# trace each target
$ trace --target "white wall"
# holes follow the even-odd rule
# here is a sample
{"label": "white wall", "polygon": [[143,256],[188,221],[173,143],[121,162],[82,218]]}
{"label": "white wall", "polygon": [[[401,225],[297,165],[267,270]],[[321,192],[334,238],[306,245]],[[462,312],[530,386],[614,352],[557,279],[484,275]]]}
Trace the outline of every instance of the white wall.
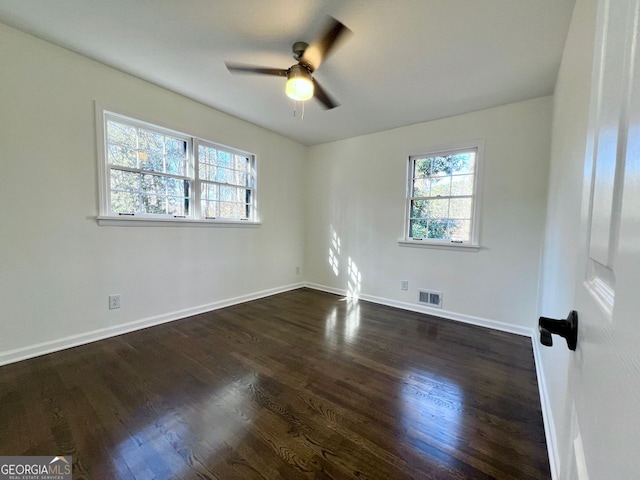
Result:
{"label": "white wall", "polygon": [[[477,112],[321,145],[310,148],[306,184],[307,201],[306,280],[332,289],[349,290],[348,261],[354,262],[361,276],[360,293],[365,298],[381,299],[392,304],[416,305],[418,287],[443,291],[443,309],[456,317],[469,316],[488,324],[501,323],[509,329],[529,332],[536,320],[538,278],[546,205],[552,105],[551,96]],[[481,250],[476,252],[399,246],[398,242],[403,236],[407,157],[435,146],[479,138],[485,139],[485,161],[483,174],[480,234]],[[339,271],[337,276],[333,271],[328,259],[333,232],[340,238]],[[400,280],[409,280],[409,292],[400,291]]]}
{"label": "white wall", "polygon": [[[301,281],[294,268],[302,265],[304,245],[303,195],[302,180],[307,148],[275,134],[0,24],[0,363],[65,344],[55,340],[105,329],[147,319],[163,319],[188,314],[223,300],[287,286]],[[259,206],[263,225],[259,228],[111,227],[97,226],[97,178],[94,115],[94,101],[142,115],[147,119],[259,155]],[[108,311],[108,294],[122,294],[122,309]],[[54,340],[52,345],[36,345]]]}

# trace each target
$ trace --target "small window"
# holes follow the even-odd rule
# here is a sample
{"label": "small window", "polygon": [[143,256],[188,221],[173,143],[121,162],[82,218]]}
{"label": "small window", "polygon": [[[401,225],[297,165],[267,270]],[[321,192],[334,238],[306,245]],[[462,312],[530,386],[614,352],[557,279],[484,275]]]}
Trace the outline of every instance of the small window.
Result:
{"label": "small window", "polygon": [[142,219],[224,221],[243,221],[256,222],[256,176],[254,155],[161,127],[105,111],[104,116],[104,154],[101,205],[101,216],[112,217],[134,217]]}
{"label": "small window", "polygon": [[252,218],[253,200],[255,187],[254,183],[253,162],[251,157],[244,154],[234,153],[209,142],[201,142],[198,146],[198,176],[200,184],[201,200],[200,207],[201,213],[206,219],[217,218],[225,218],[248,219]]}
{"label": "small window", "polygon": [[479,144],[470,147],[432,152],[409,157],[409,177],[407,205],[406,240],[430,244],[472,246],[478,246],[477,236],[478,211],[477,184],[481,149]]}

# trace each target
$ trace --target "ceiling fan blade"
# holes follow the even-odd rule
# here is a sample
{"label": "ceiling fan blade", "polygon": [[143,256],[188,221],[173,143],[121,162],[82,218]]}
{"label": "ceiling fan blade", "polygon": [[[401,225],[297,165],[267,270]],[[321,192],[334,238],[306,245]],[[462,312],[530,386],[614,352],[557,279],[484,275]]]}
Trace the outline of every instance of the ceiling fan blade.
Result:
{"label": "ceiling fan blade", "polygon": [[330,97],[327,92],[323,89],[315,79],[313,79],[314,89],[314,94],[315,98],[321,102],[326,109],[332,109],[339,106],[340,104]]}
{"label": "ceiling fan blade", "polygon": [[255,66],[240,64],[231,63],[225,62],[226,67],[231,73],[252,74],[260,74],[267,75],[282,76],[286,77],[288,70],[286,69],[281,69]]}
{"label": "ceiling fan blade", "polygon": [[329,17],[329,21],[324,34],[316,41],[309,45],[300,59],[300,63],[306,65],[312,72],[318,69],[322,63],[344,38],[352,31],[333,17]]}

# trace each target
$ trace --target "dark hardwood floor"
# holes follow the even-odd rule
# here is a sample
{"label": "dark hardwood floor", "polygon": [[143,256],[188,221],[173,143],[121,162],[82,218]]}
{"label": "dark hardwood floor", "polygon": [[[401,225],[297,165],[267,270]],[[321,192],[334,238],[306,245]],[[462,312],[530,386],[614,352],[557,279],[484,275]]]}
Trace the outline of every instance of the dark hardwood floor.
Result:
{"label": "dark hardwood floor", "polygon": [[390,479],[550,479],[531,343],[527,338],[364,302],[353,302],[331,294],[301,289],[10,365],[0,367],[0,455],[73,455],[73,479]]}

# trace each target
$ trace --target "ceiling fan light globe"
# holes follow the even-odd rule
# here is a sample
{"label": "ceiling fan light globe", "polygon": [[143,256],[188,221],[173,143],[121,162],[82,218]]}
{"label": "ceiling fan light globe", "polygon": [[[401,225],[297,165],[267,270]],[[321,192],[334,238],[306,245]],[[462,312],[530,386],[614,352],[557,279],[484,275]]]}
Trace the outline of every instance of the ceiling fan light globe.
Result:
{"label": "ceiling fan light globe", "polygon": [[299,65],[296,65],[290,69],[285,88],[286,95],[296,101],[305,101],[311,99],[314,93],[314,85],[310,73],[305,69]]}
{"label": "ceiling fan light globe", "polygon": [[287,80],[286,87],[286,95],[294,100],[300,101],[304,101],[308,100],[313,97],[314,90],[313,83],[306,79],[302,78],[292,78]]}

